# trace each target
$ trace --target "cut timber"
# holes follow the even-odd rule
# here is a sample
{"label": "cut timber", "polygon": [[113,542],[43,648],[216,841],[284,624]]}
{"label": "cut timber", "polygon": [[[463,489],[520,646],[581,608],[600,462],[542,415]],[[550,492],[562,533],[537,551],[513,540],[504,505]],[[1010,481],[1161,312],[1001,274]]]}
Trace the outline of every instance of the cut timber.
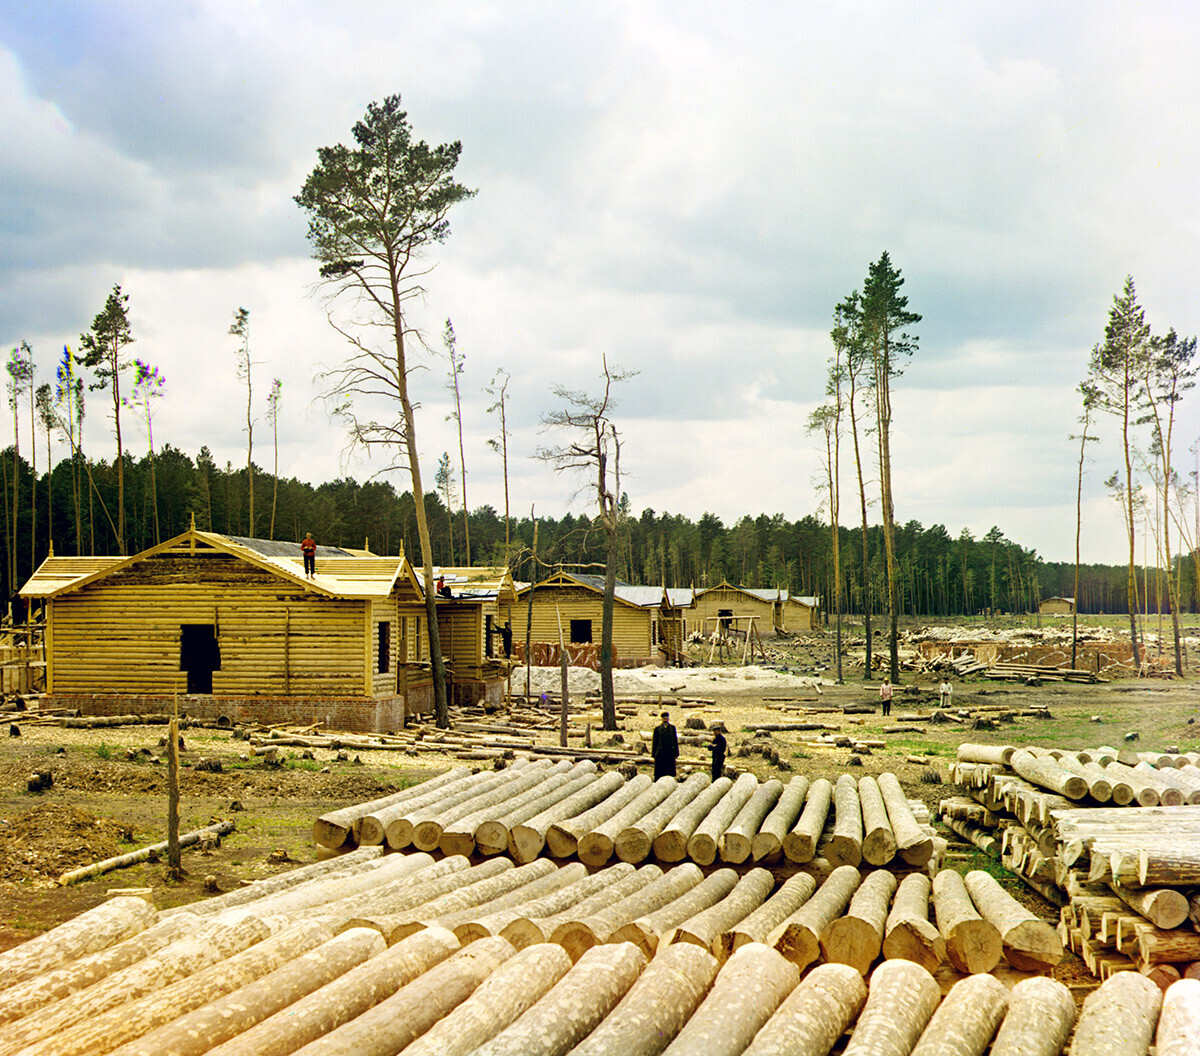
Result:
{"label": "cut timber", "polygon": [[594,894],[566,910],[547,916],[522,915],[503,928],[500,934],[518,949],[522,949],[529,945],[547,942],[557,928],[573,919],[586,917],[610,907],[648,886],[663,875],[662,869],[654,865],[646,865],[619,879],[615,883],[611,881]]}
{"label": "cut timber", "polygon": [[541,852],[546,843],[547,832],[554,824],[568,820],[598,805],[624,786],[624,779],[616,771],[609,771],[565,799],[547,808],[537,815],[512,827],[509,833],[509,852],[519,864],[534,860]]}
{"label": "cut timber", "polygon": [[687,843],[687,855],[695,862],[701,865],[711,865],[716,860],[719,841],[726,830],[754,794],[758,784],[757,778],[752,773],[743,773],[729,790],[700,823]]}
{"label": "cut timber", "polygon": [[891,862],[897,852],[897,841],[888,818],[887,810],[878,783],[874,777],[864,776],[859,781],[858,786],[863,822],[862,856],[866,863],[873,866],[884,866]]}
{"label": "cut timber", "polygon": [[718,962],[706,951],[692,944],[678,944],[666,947],[657,954],[619,1003],[597,1028],[571,1051],[571,1056],[655,1056],[674,1038],[696,1010],[717,975]]}
{"label": "cut timber", "polygon": [[781,857],[783,841],[800,815],[810,784],[809,778],[798,774],[792,778],[784,789],[771,813],[765,818],[752,840],[751,855],[755,862],[775,862]]}
{"label": "cut timber", "polygon": [[[382,845],[386,830],[386,820],[380,816],[379,812],[401,807],[405,803],[427,795],[434,790],[447,788],[472,777],[469,767],[458,767],[391,795],[324,814],[314,821],[313,830],[314,843],[330,848],[339,848],[350,838],[361,845]],[[404,811],[397,809],[397,817]]]}
{"label": "cut timber", "polygon": [[1200,979],[1186,978],[1171,984],[1164,995],[1155,1037],[1157,1056],[1193,1056],[1200,1036]]}
{"label": "cut timber", "polygon": [[546,845],[554,858],[566,858],[575,855],[579,838],[611,817],[652,785],[652,779],[647,775],[641,774],[625,783],[621,788],[582,814],[551,824],[546,832]]}
{"label": "cut timber", "polygon": [[154,907],[145,899],[134,896],[117,896],[0,955],[0,991],[110,946],[143,931],[158,919]]}
{"label": "cut timber", "polygon": [[303,997],[313,993],[384,950],[384,944],[377,932],[369,929],[352,929],[294,957],[270,972],[230,991],[226,986],[217,998],[184,1015],[174,1017],[156,1029],[113,1051],[122,1056],[199,1056],[211,1048],[244,1032]]}
{"label": "cut timber", "polygon": [[374,888],[324,902],[318,907],[314,907],[313,916],[338,922],[350,919],[368,911],[375,915],[397,914],[463,885],[466,881],[460,876],[470,869],[470,860],[460,856],[447,858],[394,879],[384,879]]}
{"label": "cut timber", "polygon": [[983,918],[996,927],[1001,939],[1003,955],[1011,966],[1022,971],[1046,972],[1062,962],[1064,955],[1062,943],[1055,927],[1032,913],[1006,892],[991,875],[981,870],[972,870],[965,875],[964,884],[975,907]]}
{"label": "cut timber", "polygon": [[929,919],[929,901],[932,883],[924,873],[911,873],[900,882],[886,923],[882,951],[885,958],[907,959],[920,965],[933,974],[946,958],[945,941],[936,927]]}
{"label": "cut timber", "polygon": [[586,867],[577,862],[568,864],[539,876],[535,876],[529,882],[513,888],[479,906],[467,908],[438,918],[437,923],[454,931],[463,943],[474,940],[463,938],[464,934],[471,936],[472,932],[463,926],[472,924],[481,917],[513,910],[521,910],[527,904],[536,902],[570,888],[582,878],[586,878]]}
{"label": "cut timber", "polygon": [[1049,757],[1039,757],[1027,750],[1021,749],[1014,753],[1010,761],[1011,767],[1025,780],[1073,800],[1083,799],[1088,793],[1087,781],[1079,775],[1070,773],[1062,768],[1055,760]]}
{"label": "cut timber", "polygon": [[940,988],[932,975],[914,963],[902,960],[888,960],[879,965],[871,975],[866,1003],[853,1031],[843,1056],[908,1056],[942,1000]]}
{"label": "cut timber", "polygon": [[706,789],[710,783],[709,774],[699,771],[692,774],[673,791],[669,797],[651,811],[617,833],[614,843],[615,852],[622,861],[636,864],[646,859],[652,851],[654,840],[674,817]]}
{"label": "cut timber", "polygon": [[752,943],[738,949],[721,970],[708,995],[672,1042],[664,1051],[664,1056],[735,1056],[742,1053],[785,998],[794,990],[801,972],[773,949],[763,944]]}
{"label": "cut timber", "polygon": [[472,944],[439,963],[366,1011],[300,1050],[306,1056],[391,1056],[419,1037],[468,997],[487,978],[515,952],[503,938],[489,938]]}
{"label": "cut timber", "polygon": [[[587,869],[580,863],[571,863],[559,871],[565,875],[566,884],[535,898],[527,896],[514,906],[492,910],[484,914],[476,913],[471,920],[455,927],[454,932],[463,945],[481,938],[501,934],[506,927],[524,917],[542,917],[569,910],[606,887],[633,873],[633,867],[622,862],[601,873],[580,876]],[[578,870],[573,880],[568,870]]]}
{"label": "cut timber", "polygon": [[[61,886],[67,886],[104,873],[154,859],[168,851],[168,841],[163,841],[125,854],[113,857],[63,873],[55,881]],[[222,822],[179,836],[177,845],[181,848],[192,846],[206,839],[216,839],[234,831],[234,824],[231,820]]]}
{"label": "cut timber", "polygon": [[718,902],[694,916],[687,919],[676,928],[670,939],[672,943],[686,942],[702,946],[716,954],[719,949],[719,937],[743,920],[753,911],[761,907],[773,888],[774,880],[769,870],[759,867],[750,870],[738,880],[732,891]]}
{"label": "cut timber", "polygon": [[999,933],[995,926],[982,918],[973,905],[961,876],[953,870],[944,869],[935,876],[932,886],[932,896],[938,929],[946,943],[947,958],[955,969],[966,974],[989,972],[996,966],[1002,955],[1002,946]]}
{"label": "cut timber", "polygon": [[467,1056],[507,1027],[545,996],[571,969],[571,961],[562,948],[554,944],[538,944],[516,953],[484,980],[470,997],[404,1050],[405,1056]]}
{"label": "cut timber", "polygon": [[861,976],[846,964],[828,964],[815,967],[788,996],[754,1038],[743,1056],[826,1056],[860,1013],[867,998],[867,988]]}
{"label": "cut timber", "polygon": [[933,853],[933,840],[918,824],[911,807],[895,775],[887,771],[878,776],[879,788],[885,802],[890,823],[896,839],[898,853],[907,864],[918,867],[924,866],[930,859]]}
{"label": "cut timber", "polygon": [[1156,927],[1169,930],[1179,927],[1188,919],[1189,905],[1187,896],[1175,888],[1138,888],[1113,880],[1110,885],[1115,894],[1127,905],[1146,918]]}
{"label": "cut timber", "polygon": [[[312,921],[294,926],[161,988],[146,992],[132,1000],[111,1005],[101,1014],[89,1016],[65,1030],[56,1030],[52,1036],[53,1051],[64,1056],[94,1056],[121,1048],[126,1056],[143,1049],[142,1038],[176,1019],[274,971],[298,955],[305,954],[331,938],[329,929]],[[381,944],[378,936],[372,936],[358,946],[373,944],[377,950]],[[154,1041],[145,1046],[145,1051],[156,1052],[159,1047]]]}
{"label": "cut timber", "polygon": [[580,837],[577,843],[576,853],[580,861],[593,868],[606,864],[613,854],[615,839],[619,833],[665,801],[678,788],[675,777],[665,776],[655,781],[651,786],[605,822]]}
{"label": "cut timber", "polygon": [[733,864],[741,864],[750,858],[753,838],[758,832],[763,821],[773,808],[783,792],[783,783],[775,778],[758,785],[751,796],[743,806],[718,840],[718,850],[721,860]]}
{"label": "cut timber", "polygon": [[826,962],[847,964],[865,977],[881,951],[889,904],[897,886],[896,876],[885,870],[877,870],[867,876],[851,898],[846,914],[831,921],[820,933],[820,946]]}
{"label": "cut timber", "polygon": [[[1170,930],[1160,929],[1139,917],[1131,917],[1129,922],[1137,944],[1137,953],[1141,963],[1148,966],[1166,963],[1180,964],[1200,960],[1200,935],[1189,929],[1178,928]],[[1124,920],[1118,922],[1117,931],[1118,946],[1124,946],[1128,926]]]}
{"label": "cut timber", "polygon": [[528,1056],[534,1052],[542,1056],[563,1056],[595,1029],[634,985],[647,962],[640,951],[630,944],[620,943],[597,947],[587,951],[549,992],[504,1030],[474,1051],[476,1056]]}
{"label": "cut timber", "polygon": [[824,828],[832,800],[833,785],[825,778],[818,778],[811,783],[803,810],[794,827],[783,839],[783,852],[789,860],[801,864],[811,861],[814,856],[818,840]]}
{"label": "cut timber", "polygon": [[793,914],[773,930],[768,937],[768,943],[803,970],[816,961],[820,954],[820,935],[833,920],[844,912],[861,881],[858,868],[846,865],[835,868],[816,893]]}
{"label": "cut timber", "polygon": [[616,930],[609,938],[609,942],[631,942],[641,950],[648,959],[653,957],[660,943],[660,938],[679,925],[710,908],[732,891],[738,880],[736,871],[730,868],[716,870],[694,887],[658,910],[632,921]]}
{"label": "cut timber", "polygon": [[349,1022],[390,996],[457,951],[460,944],[447,929],[428,928],[396,944],[313,993],[303,998],[213,1050],[210,1056],[287,1056]]}
{"label": "cut timber", "polygon": [[1076,1017],[1076,1005],[1070,991],[1061,983],[1045,977],[1032,977],[1016,983],[1009,994],[1008,1009],[992,1046],[990,1056],[1060,1056]]}
{"label": "cut timber", "polygon": [[1141,886],[1179,886],[1200,884],[1200,839],[1175,854],[1165,849],[1138,851],[1138,878]]}
{"label": "cut timber", "polygon": [[847,774],[841,774],[835,784],[833,796],[835,813],[833,833],[825,849],[825,855],[833,866],[858,866],[862,860],[862,846],[863,826],[860,800],[855,779]]}
{"label": "cut timber", "polygon": [[997,764],[1008,766],[1017,748],[1006,745],[986,745],[967,743],[963,743],[958,746],[956,757],[959,761]]}
{"label": "cut timber", "polygon": [[1069,1049],[1071,1056],[1144,1056],[1152,1042],[1163,995],[1154,983],[1135,972],[1120,972],[1112,976],[1085,999]]}
{"label": "cut timber", "polygon": [[551,940],[563,946],[575,962],[588,949],[595,945],[606,943],[617,930],[632,921],[661,909],[699,884],[703,875],[694,863],[685,863],[667,872],[641,890],[602,911],[567,921],[554,931]]}
{"label": "cut timber", "polygon": [[706,816],[734,785],[730,778],[720,777],[681,810],[653,841],[653,851],[658,860],[666,862],[682,862],[687,855],[688,842]]}
{"label": "cut timber", "polygon": [[1144,773],[1139,772],[1132,767],[1117,761],[1110,761],[1104,767],[1106,774],[1114,785],[1118,782],[1132,790],[1133,802],[1142,807],[1154,807],[1159,805],[1161,800],[1160,795],[1161,783]]}
{"label": "cut timber", "polygon": [[956,982],[927,1025],[910,1056],[978,1056],[984,1052],[1004,1017],[1008,1004],[1008,990],[1004,984],[990,975],[974,975]]}
{"label": "cut timber", "polygon": [[772,931],[782,922],[793,915],[813,895],[817,885],[813,877],[803,873],[797,873],[789,878],[773,896],[733,927],[723,932],[719,938],[719,950],[714,946],[713,951],[723,963],[736,949],[750,942],[765,942]]}
{"label": "cut timber", "polygon": [[[547,784],[541,788],[542,795],[519,806],[513,806],[499,817],[483,821],[475,832],[476,852],[486,855],[503,854],[508,848],[512,828],[540,813],[547,808],[567,799],[576,792],[584,789],[595,781],[594,772],[579,773],[577,768],[561,779],[563,783],[554,788]],[[578,766],[593,766],[586,761]]]}

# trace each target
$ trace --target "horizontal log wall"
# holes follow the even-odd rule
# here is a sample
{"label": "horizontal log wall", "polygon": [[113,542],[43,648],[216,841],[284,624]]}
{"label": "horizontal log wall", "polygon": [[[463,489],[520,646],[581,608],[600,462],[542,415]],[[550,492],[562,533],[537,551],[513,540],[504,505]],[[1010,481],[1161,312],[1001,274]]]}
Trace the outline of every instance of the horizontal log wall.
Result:
{"label": "horizontal log wall", "polygon": [[[532,617],[532,639],[536,642],[559,643],[559,619],[561,615],[563,640],[570,644],[571,620],[592,620],[592,641],[598,646],[601,639],[603,597],[587,589],[538,588],[534,593]],[[631,607],[616,601],[613,610],[613,649],[624,665],[636,659],[640,664],[649,663],[655,651],[651,645],[650,610]],[[523,642],[525,637],[525,604],[516,605],[513,622],[514,642]]]}

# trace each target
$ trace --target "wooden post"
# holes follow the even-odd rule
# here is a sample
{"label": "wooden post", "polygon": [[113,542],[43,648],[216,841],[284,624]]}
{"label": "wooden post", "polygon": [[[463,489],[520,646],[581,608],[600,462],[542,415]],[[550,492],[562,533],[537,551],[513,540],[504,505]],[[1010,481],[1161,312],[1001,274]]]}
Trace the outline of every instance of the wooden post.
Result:
{"label": "wooden post", "polygon": [[569,711],[568,666],[568,656],[563,634],[561,614],[556,604],[560,654],[561,703],[559,733],[560,747],[566,747],[568,743],[567,735]]}
{"label": "wooden post", "polygon": [[168,875],[171,880],[179,881],[183,875],[179,834],[179,765],[178,748],[179,738],[178,715],[178,697],[175,701],[175,712],[170,719],[168,727],[168,798],[167,833]]}

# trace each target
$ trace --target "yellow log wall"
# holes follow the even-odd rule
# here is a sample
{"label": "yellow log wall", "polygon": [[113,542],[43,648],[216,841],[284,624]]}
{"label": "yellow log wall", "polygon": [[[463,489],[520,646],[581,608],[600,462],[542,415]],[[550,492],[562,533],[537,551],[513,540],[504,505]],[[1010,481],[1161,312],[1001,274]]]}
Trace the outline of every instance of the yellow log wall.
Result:
{"label": "yellow log wall", "polygon": [[[559,640],[559,617],[561,613],[563,639],[570,645],[570,620],[575,619],[590,619],[592,623],[592,641],[599,646],[601,635],[603,598],[590,591],[550,588],[535,590],[532,617],[532,640],[557,644]],[[614,602],[613,621],[613,646],[618,659],[651,657],[653,653],[650,638],[651,610],[630,607],[619,602]],[[526,607],[523,601],[514,607],[513,622],[514,642],[525,642]]]}

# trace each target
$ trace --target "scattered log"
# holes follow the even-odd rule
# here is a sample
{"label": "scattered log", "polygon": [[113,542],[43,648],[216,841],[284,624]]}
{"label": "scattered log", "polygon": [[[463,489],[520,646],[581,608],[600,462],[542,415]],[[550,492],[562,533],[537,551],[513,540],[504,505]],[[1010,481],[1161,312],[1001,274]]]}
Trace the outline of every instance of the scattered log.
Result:
{"label": "scattered log", "polygon": [[608,942],[630,942],[637,946],[649,960],[653,958],[660,943],[660,937],[669,933],[678,926],[712,907],[732,891],[738,880],[736,871],[730,868],[718,869],[679,897],[657,910],[629,922],[612,933]]}
{"label": "scattered log", "polygon": [[305,1046],[305,1056],[390,1056],[419,1037],[460,1004],[489,976],[515,952],[509,943],[499,938],[489,938],[474,943],[435,965],[412,981],[351,1020]]}
{"label": "scattered log", "polygon": [[1120,972],[1112,976],[1084,1000],[1069,1051],[1074,1056],[1144,1056],[1153,1038],[1163,995],[1154,983],[1135,972]]}
{"label": "scattered log", "polygon": [[[169,841],[162,841],[119,856],[112,857],[90,865],[65,872],[58,877],[56,882],[61,886],[67,886],[104,873],[157,858],[166,853]],[[195,845],[206,839],[215,839],[234,831],[234,821],[223,821],[178,837],[178,846],[182,848]]]}
{"label": "scattered log", "polygon": [[884,866],[891,862],[897,851],[896,838],[888,818],[887,810],[876,778],[865,776],[859,779],[858,790],[862,812],[864,834],[862,842],[862,859],[872,866]]}
{"label": "scattered log", "polygon": [[706,951],[693,944],[677,944],[662,948],[615,1008],[592,1033],[571,1051],[571,1056],[656,1056],[679,1032],[695,1011],[717,975],[718,961]]}
{"label": "scattered log", "polygon": [[814,878],[804,873],[797,873],[789,878],[773,896],[733,927],[722,933],[718,938],[719,948],[714,944],[713,951],[722,963],[729,958],[735,950],[750,942],[764,943],[777,926],[796,912],[815,892],[817,885]]}
{"label": "scattered log", "polygon": [[964,883],[972,902],[982,917],[997,928],[1001,941],[1003,956],[1013,968],[1023,971],[1045,972],[1062,962],[1064,955],[1063,945],[1055,927],[1033,914],[1006,892],[992,876],[982,870],[972,870],[965,875]]}
{"label": "scattered log", "polygon": [[153,906],[143,898],[132,896],[117,896],[44,933],[0,954],[0,992],[24,980],[31,979],[90,954],[104,949],[144,930],[155,922],[157,915]]}
{"label": "scattered log", "polygon": [[792,778],[782,792],[776,805],[763,821],[757,834],[752,835],[751,854],[755,862],[775,862],[781,857],[783,840],[799,817],[810,783],[807,777],[798,774]]}
{"label": "scattered log", "polygon": [[879,788],[887,808],[888,818],[895,836],[899,855],[907,864],[918,867],[924,866],[931,858],[933,851],[932,837],[917,824],[909,803],[895,775],[889,772],[878,775]]}
{"label": "scattered log", "polygon": [[1076,1017],[1076,1006],[1070,991],[1061,983],[1045,977],[1035,976],[1016,983],[1009,994],[1008,1009],[992,1046],[990,1056],[1060,1056]]}
{"label": "scattered log", "polygon": [[741,774],[729,790],[702,820],[687,843],[687,855],[695,862],[701,865],[711,865],[716,859],[720,839],[728,827],[754,794],[758,784],[757,778],[751,773]]}
{"label": "scattered log", "polygon": [[579,838],[611,817],[652,785],[652,779],[647,775],[639,774],[611,795],[580,815],[550,824],[545,834],[546,844],[553,858],[566,858],[575,854]]}
{"label": "scattered log", "polygon": [[959,761],[997,764],[1005,766],[1010,765],[1012,757],[1018,749],[1008,745],[987,745],[967,743],[963,743],[958,746],[956,757]]}
{"label": "scattered log", "polygon": [[450,931],[435,927],[419,932],[396,944],[313,993],[301,999],[215,1049],[210,1056],[286,1056],[321,1038],[354,1019],[410,983],[458,950],[459,943]]}
{"label": "scattered log", "polygon": [[946,958],[945,941],[935,925],[929,921],[929,902],[932,884],[924,873],[911,873],[900,882],[892,907],[886,922],[882,951],[885,958],[907,959],[920,965],[932,974]]}
{"label": "scattered log", "polygon": [[622,831],[665,801],[678,786],[675,777],[665,776],[657,780],[623,808],[603,823],[580,837],[575,852],[581,861],[593,869],[606,864],[613,854],[616,837]]}
{"label": "scattered log", "polygon": [[562,948],[553,944],[537,944],[514,954],[481,983],[471,996],[404,1050],[405,1056],[466,1056],[507,1028],[545,996],[571,969],[571,961]]}
{"label": "scattered log", "polygon": [[867,987],[859,973],[844,964],[826,964],[815,967],[788,996],[754,1038],[743,1056],[826,1056],[860,1013],[867,998]]}
{"label": "scattered log", "polygon": [[718,974],[709,994],[665,1051],[663,1056],[735,1056],[742,1053],[785,998],[794,990],[799,980],[800,970],[769,946],[753,942],[738,949]]}
{"label": "scattered log", "polygon": [[1008,990],[1003,983],[989,975],[974,975],[956,982],[929,1022],[910,1056],[977,1056],[985,1051],[1004,1017],[1008,1004]]}
{"label": "scattered log", "polygon": [[802,864],[812,860],[821,834],[824,828],[832,800],[833,786],[827,779],[819,778],[811,783],[803,810],[793,829],[782,840],[784,854],[791,861]]}
{"label": "scattered log", "polygon": [[658,860],[666,862],[682,862],[686,856],[688,842],[706,816],[734,785],[729,778],[721,777],[702,792],[676,815],[653,841],[653,851]]}
{"label": "scattered log", "polygon": [[1188,1056],[1195,1053],[1197,1040],[1200,1036],[1200,980],[1189,978],[1174,983],[1167,989],[1164,995],[1155,1037],[1157,1056]]}
{"label": "scattered log", "polygon": [[721,860],[733,864],[741,864],[751,857],[753,839],[764,820],[771,811],[783,792],[783,783],[776,778],[760,783],[718,840],[718,849]]}
{"label": "scattered log", "polygon": [[968,974],[990,972],[1001,959],[1002,947],[999,933],[995,926],[982,918],[973,905],[961,876],[953,870],[943,869],[934,877],[932,888],[933,902],[938,929],[946,943],[947,958],[956,970]]}
{"label": "scattered log", "polygon": [[774,879],[769,870],[759,867],[750,870],[739,879],[728,895],[715,904],[680,924],[671,935],[670,942],[675,943],[684,942],[699,945],[717,954],[720,936],[741,922],[753,911],[763,905],[774,884]]}
{"label": "scattered log", "polygon": [[842,774],[835,783],[833,796],[835,813],[833,833],[825,849],[825,857],[835,866],[858,866],[862,860],[862,847],[863,825],[860,802],[855,779],[847,774]]}
{"label": "scattered log", "polygon": [[589,949],[547,994],[503,1031],[475,1050],[475,1056],[528,1056],[531,1052],[553,1056],[566,1053],[593,1031],[634,985],[647,962],[640,951],[629,943],[619,943]]}
{"label": "scattered log", "polygon": [[624,786],[624,779],[616,771],[609,771],[573,794],[547,808],[540,813],[512,827],[509,833],[509,852],[519,864],[534,860],[545,846],[549,829],[554,825],[576,817],[601,803]]}
{"label": "scattered log", "polygon": [[890,871],[877,870],[867,876],[854,893],[845,914],[832,920],[821,930],[820,947],[826,962],[847,964],[865,977],[881,951],[889,904],[897,886],[896,878]]}
{"label": "scattered log", "polygon": [[902,960],[887,960],[877,967],[871,976],[866,1002],[843,1056],[908,1056],[941,1001],[941,991],[933,976],[914,963]]}
{"label": "scattered log", "polygon": [[831,921],[844,912],[861,880],[858,868],[845,865],[835,868],[828,878],[808,901],[769,934],[768,943],[799,967],[802,971],[817,960],[820,954],[820,936]]}

